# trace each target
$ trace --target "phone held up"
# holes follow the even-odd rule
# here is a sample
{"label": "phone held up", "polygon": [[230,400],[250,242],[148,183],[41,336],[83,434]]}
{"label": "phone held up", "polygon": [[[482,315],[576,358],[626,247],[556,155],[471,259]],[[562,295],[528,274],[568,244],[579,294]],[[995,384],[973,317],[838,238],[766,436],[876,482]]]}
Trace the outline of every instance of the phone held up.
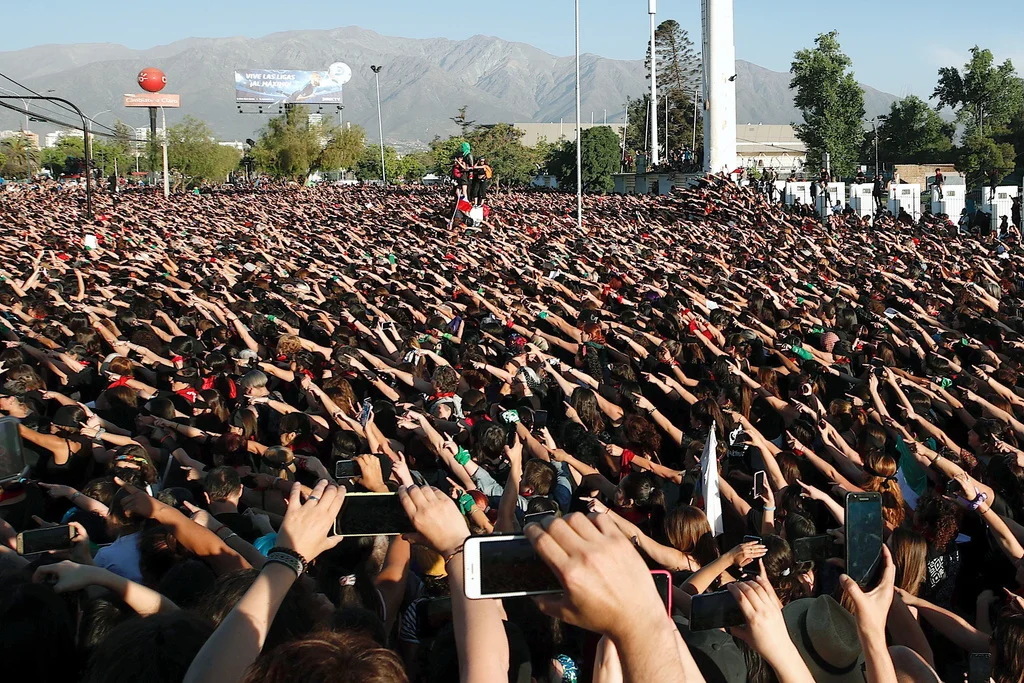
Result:
{"label": "phone held up", "polygon": [[883,525],[881,495],[876,492],[852,492],[847,494],[845,501],[845,529],[857,531],[845,534],[846,552],[846,574],[863,587],[871,586],[876,582],[878,572],[881,565],[883,534]]}
{"label": "phone held up", "polygon": [[72,548],[74,538],[76,534],[75,529],[69,525],[30,530],[19,533],[16,538],[16,549],[19,555],[33,555],[53,551],[68,550]]}

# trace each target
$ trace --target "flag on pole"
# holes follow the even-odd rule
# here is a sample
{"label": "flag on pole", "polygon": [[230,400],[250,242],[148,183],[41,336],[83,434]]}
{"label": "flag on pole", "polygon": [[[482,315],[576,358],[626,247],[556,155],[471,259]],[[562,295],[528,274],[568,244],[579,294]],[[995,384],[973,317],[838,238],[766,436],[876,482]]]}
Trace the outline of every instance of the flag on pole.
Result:
{"label": "flag on pole", "polygon": [[719,487],[717,457],[717,446],[716,425],[713,421],[706,441],[700,462],[701,468],[701,485],[705,506],[705,512],[714,536],[720,535],[724,532],[721,498]]}

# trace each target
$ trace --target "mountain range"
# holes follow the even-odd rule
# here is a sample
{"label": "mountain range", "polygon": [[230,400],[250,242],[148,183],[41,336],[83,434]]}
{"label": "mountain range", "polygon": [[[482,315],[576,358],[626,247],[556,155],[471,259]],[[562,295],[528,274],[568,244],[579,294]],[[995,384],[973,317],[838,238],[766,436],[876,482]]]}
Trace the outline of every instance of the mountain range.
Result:
{"label": "mountain range", "polygon": [[[182,109],[168,111],[169,126],[187,113],[207,121],[222,140],[245,140],[263,125],[266,115],[240,113],[235,103],[233,72],[237,69],[324,69],[333,62],[344,61],[352,68],[353,77],[345,87],[343,120],[364,126],[372,140],[377,140],[376,101],[371,64],[381,65],[380,90],[385,141],[401,149],[425,146],[433,137],[458,131],[451,118],[466,104],[468,118],[480,123],[504,122],[551,122],[575,120],[574,58],[555,56],[529,45],[481,35],[462,40],[391,38],[357,26],[326,30],[287,31],[262,37],[191,38],[140,51],[116,44],[43,45],[16,51],[0,52],[0,71],[35,91],[48,91],[77,103],[88,116],[112,109],[95,120],[109,126],[118,118],[133,126],[147,126],[146,111],[122,108],[122,93],[140,92],[135,75],[143,68],[153,66],[165,71],[168,81],[165,92],[181,94]],[[643,60],[616,60],[584,53],[580,64],[583,119],[621,121],[627,97],[636,98],[649,89]],[[738,60],[736,79],[738,123],[787,124],[801,120],[789,88],[790,75]],[[864,85],[866,117],[885,112],[897,97]],[[15,113],[0,109],[0,128],[18,128],[23,119]],[[38,133],[56,129],[51,123],[32,123],[30,128]],[[340,116],[334,106],[324,106],[323,116]]]}

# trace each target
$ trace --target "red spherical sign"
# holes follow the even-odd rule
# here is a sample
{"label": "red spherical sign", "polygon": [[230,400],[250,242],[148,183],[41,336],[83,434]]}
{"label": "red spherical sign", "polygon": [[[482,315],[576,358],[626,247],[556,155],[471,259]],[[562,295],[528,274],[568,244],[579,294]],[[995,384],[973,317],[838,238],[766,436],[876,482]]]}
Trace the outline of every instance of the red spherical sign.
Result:
{"label": "red spherical sign", "polygon": [[145,90],[149,92],[158,92],[164,88],[167,82],[166,75],[159,69],[150,67],[140,71],[137,78],[140,86]]}

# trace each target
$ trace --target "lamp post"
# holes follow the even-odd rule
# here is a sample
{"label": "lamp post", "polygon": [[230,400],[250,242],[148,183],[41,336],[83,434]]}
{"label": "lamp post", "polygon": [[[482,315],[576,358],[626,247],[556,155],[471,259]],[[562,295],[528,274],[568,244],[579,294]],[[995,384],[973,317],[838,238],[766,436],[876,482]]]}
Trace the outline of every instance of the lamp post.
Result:
{"label": "lamp post", "polygon": [[650,121],[650,144],[651,148],[650,157],[650,167],[656,166],[659,162],[658,126],[657,121],[658,117],[657,96],[656,51],[655,37],[656,29],[655,21],[656,9],[656,0],[648,0],[648,11],[650,23],[650,64],[651,86]]}
{"label": "lamp post", "polygon": [[879,165],[879,152],[878,121],[883,121],[887,119],[887,115],[880,114],[869,120],[864,121],[872,124],[874,138],[875,158],[874,175],[877,176],[880,174]]}
{"label": "lamp post", "polygon": [[582,162],[581,149],[582,145],[581,126],[580,64],[579,17],[579,0],[575,0],[574,6],[575,14],[575,87],[576,109],[576,176],[577,230],[582,232]]}
{"label": "lamp post", "polygon": [[[29,113],[29,107],[26,99],[22,97],[16,97],[21,100],[25,109],[25,121],[22,130],[24,131],[28,131]],[[18,95],[14,91],[1,87],[0,86],[0,91],[13,95]]]}
{"label": "lamp post", "polygon": [[[90,141],[90,132],[86,122],[86,117],[79,107],[64,98],[45,96],[18,96],[0,95],[0,99],[42,100],[44,101],[59,102],[68,105],[78,114],[82,121],[82,127],[85,145],[87,147]],[[86,210],[88,218],[93,219],[93,195],[91,181],[91,177],[88,172],[86,175],[86,195],[87,205]]]}
{"label": "lamp post", "polygon": [[86,123],[89,129],[90,135],[85,151],[87,170],[91,173],[93,169],[93,154],[91,136],[92,128],[92,124],[97,117],[103,114],[112,112],[110,109],[98,112],[91,117],[86,117]]}
{"label": "lamp post", "polygon": [[371,69],[375,75],[376,92],[378,115],[378,121],[380,141],[381,165],[382,184],[386,186],[385,155],[382,122],[382,117],[380,100],[379,73],[383,67],[379,65],[371,65]]}
{"label": "lamp post", "polygon": [[163,188],[163,192],[165,199],[169,197],[170,192],[169,181],[168,146],[168,132],[166,122],[166,113],[165,108],[161,106],[160,108],[162,120],[163,135],[162,152]]}

